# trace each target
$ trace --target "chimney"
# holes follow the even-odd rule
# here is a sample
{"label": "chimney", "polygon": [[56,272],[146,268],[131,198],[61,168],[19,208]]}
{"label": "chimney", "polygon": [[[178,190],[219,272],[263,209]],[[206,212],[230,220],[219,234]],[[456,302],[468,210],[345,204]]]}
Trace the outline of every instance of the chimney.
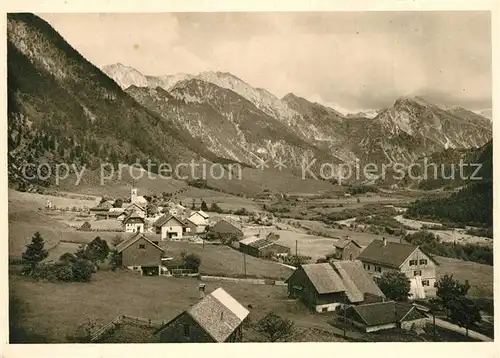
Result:
{"label": "chimney", "polygon": [[205,296],[205,284],[199,284],[199,291],[200,299],[203,299]]}
{"label": "chimney", "polygon": [[387,240],[384,236],[383,238],[383,246],[386,246],[387,242]]}

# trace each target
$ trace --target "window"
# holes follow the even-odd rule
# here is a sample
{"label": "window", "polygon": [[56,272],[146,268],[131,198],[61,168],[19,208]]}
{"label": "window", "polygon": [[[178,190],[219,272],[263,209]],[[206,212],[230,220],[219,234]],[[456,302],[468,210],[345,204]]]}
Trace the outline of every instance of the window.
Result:
{"label": "window", "polygon": [[145,249],[145,244],[140,244],[139,247],[139,249]]}
{"label": "window", "polygon": [[425,286],[430,286],[429,280],[422,280],[422,285]]}
{"label": "window", "polygon": [[416,270],[418,271],[414,271],[414,276],[421,276],[421,270]]}
{"label": "window", "polygon": [[323,307],[322,310],[322,312],[327,312],[328,310],[328,308],[327,307]]}
{"label": "window", "polygon": [[371,267],[368,263],[367,265],[367,270],[370,270],[371,268]]}
{"label": "window", "polygon": [[189,337],[190,335],[190,326],[186,324],[184,324],[183,328],[183,332],[185,337]]}
{"label": "window", "polygon": [[411,266],[417,265],[417,260],[410,260],[409,263],[410,267]]}
{"label": "window", "polygon": [[352,262],[353,258],[352,254],[351,253],[349,256],[349,260],[351,260]]}
{"label": "window", "polygon": [[377,272],[381,272],[381,267],[377,266],[375,266],[375,271]]}
{"label": "window", "polygon": [[420,259],[419,264],[422,265],[426,265],[428,264],[428,260],[426,259]]}

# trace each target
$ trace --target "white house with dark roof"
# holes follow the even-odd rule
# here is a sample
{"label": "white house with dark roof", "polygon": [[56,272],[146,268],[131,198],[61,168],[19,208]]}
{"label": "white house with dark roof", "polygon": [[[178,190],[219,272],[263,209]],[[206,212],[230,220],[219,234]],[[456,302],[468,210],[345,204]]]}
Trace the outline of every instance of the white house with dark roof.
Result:
{"label": "white house with dark roof", "polygon": [[351,304],[358,304],[366,302],[376,302],[385,299],[385,296],[369,274],[364,270],[360,261],[339,261],[331,263],[310,264],[302,265],[285,281],[288,285],[288,293],[290,297],[299,298],[305,302],[311,308],[318,312],[324,312],[333,311],[339,307]]}
{"label": "white house with dark roof", "polygon": [[420,247],[406,243],[392,242],[385,240],[373,240],[359,255],[357,259],[361,261],[365,270],[373,276],[375,280],[379,278],[386,272],[395,270],[403,273],[409,278],[411,286],[410,294],[413,299],[424,298],[435,294],[436,270],[437,262],[429,255],[422,251]]}
{"label": "white house with dark roof", "polygon": [[124,227],[125,231],[125,232],[132,233],[143,233],[144,231],[145,220],[143,216],[139,213],[135,211],[133,211],[124,218],[122,222],[122,226]]}
{"label": "white house with dark roof", "polygon": [[185,228],[185,224],[181,219],[169,214],[165,214],[157,220],[154,224],[155,232],[161,236],[161,240],[170,239],[180,239],[183,237],[183,233]]}
{"label": "white house with dark roof", "polygon": [[193,305],[172,319],[156,331],[155,335],[157,335],[161,343],[179,343],[183,342],[198,343],[209,343],[238,342],[242,342],[242,325],[248,316],[250,312],[222,288],[219,288],[200,299],[197,303]]}

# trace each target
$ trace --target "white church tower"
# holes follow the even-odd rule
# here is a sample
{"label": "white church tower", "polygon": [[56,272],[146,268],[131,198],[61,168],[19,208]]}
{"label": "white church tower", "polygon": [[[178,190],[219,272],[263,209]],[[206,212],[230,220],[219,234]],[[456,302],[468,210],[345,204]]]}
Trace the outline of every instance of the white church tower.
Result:
{"label": "white church tower", "polygon": [[137,203],[137,188],[132,188],[131,191],[131,203]]}

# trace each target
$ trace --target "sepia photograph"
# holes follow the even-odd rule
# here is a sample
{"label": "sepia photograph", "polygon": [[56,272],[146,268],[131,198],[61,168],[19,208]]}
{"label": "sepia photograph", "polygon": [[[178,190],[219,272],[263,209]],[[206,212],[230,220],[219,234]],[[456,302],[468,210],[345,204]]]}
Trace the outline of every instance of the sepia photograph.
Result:
{"label": "sepia photograph", "polygon": [[8,337],[10,344],[128,343],[449,342],[492,342],[494,338],[492,14],[488,11],[409,11],[201,12],[12,12],[6,14],[6,122],[8,198]]}

